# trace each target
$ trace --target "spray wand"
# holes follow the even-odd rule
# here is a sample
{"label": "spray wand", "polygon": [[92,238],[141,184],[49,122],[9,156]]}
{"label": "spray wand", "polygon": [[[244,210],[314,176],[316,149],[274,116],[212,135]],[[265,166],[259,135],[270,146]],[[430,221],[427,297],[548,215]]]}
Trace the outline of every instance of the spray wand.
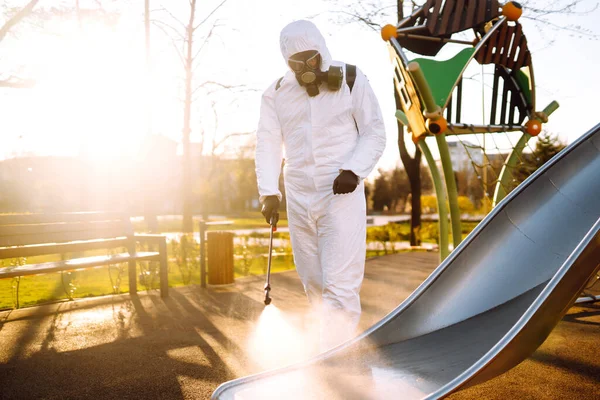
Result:
{"label": "spray wand", "polygon": [[270,240],[269,244],[268,265],[267,271],[266,282],[264,288],[265,295],[264,304],[268,306],[271,302],[270,293],[271,288],[270,285],[270,277],[271,269],[272,257],[273,237],[274,233],[277,229],[276,225],[278,220],[279,215],[276,212],[271,215],[270,222]]}

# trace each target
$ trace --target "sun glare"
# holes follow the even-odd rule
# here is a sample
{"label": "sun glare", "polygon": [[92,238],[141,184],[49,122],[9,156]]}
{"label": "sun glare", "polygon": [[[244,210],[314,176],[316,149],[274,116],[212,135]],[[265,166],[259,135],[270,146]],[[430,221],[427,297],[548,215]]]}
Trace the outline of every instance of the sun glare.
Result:
{"label": "sun glare", "polygon": [[107,321],[112,321],[114,316],[113,308],[107,307],[101,308],[96,308],[84,311],[76,312],[68,314],[68,326],[72,328],[87,327],[90,325],[98,325],[103,324]]}
{"label": "sun glare", "polygon": [[[109,161],[124,155],[130,155],[138,149],[143,137],[147,132],[146,107],[149,100],[147,75],[140,50],[128,45],[131,40],[127,32],[111,32],[99,28],[95,30],[86,30],[84,37],[68,36],[62,39],[50,50],[46,50],[48,61],[34,91],[33,107],[38,115],[38,130],[44,133],[49,147],[65,146],[75,148],[80,155],[91,158]],[[60,149],[46,149],[52,152]]]}

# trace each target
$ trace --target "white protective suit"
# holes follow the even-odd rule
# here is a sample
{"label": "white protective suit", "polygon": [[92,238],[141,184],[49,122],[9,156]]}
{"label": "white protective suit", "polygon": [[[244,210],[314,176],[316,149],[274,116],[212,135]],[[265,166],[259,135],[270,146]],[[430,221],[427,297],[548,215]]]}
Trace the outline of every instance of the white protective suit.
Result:
{"label": "white protective suit", "polygon": [[[361,309],[359,293],[363,279],[366,250],[366,207],[363,181],[370,173],[384,151],[386,138],[380,107],[365,75],[358,68],[352,93],[344,79],[341,89],[331,92],[324,83],[319,86],[320,94],[310,98],[305,87],[301,87],[290,69],[280,82],[275,81],[263,94],[257,135],[256,158],[256,169],[260,199],[273,194],[282,197],[278,185],[283,156],[282,147],[286,147],[284,174],[289,228],[295,264],[310,303],[324,312],[321,342],[321,350],[354,336],[359,321]],[[327,71],[330,65],[343,66],[345,75],[345,64],[332,60],[324,39],[316,26],[308,21],[295,21],[282,30],[280,38],[281,52],[286,62],[291,55],[308,50],[318,50],[322,58],[321,71]],[[334,180],[342,170],[352,170],[360,179],[360,183],[353,193],[334,195],[332,188]]]}

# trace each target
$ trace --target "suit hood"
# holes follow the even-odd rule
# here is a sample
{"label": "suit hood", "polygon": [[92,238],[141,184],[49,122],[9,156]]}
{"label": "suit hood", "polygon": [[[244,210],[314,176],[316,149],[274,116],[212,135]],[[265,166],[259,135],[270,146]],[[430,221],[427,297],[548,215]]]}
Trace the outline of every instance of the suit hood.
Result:
{"label": "suit hood", "polygon": [[286,63],[290,56],[296,53],[311,50],[317,50],[321,55],[322,61],[321,70],[326,72],[331,64],[332,60],[324,38],[319,30],[314,23],[306,20],[299,20],[289,24],[282,29],[280,36],[280,46],[282,55]]}

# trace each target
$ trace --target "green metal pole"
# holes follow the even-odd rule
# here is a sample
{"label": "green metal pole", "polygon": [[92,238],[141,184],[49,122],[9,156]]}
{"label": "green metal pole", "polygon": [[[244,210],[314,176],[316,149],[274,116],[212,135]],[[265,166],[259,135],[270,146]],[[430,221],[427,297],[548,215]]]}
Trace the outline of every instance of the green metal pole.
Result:
{"label": "green metal pole", "polygon": [[507,194],[506,189],[513,176],[512,171],[515,167],[518,160],[519,160],[523,150],[532,136],[527,133],[523,133],[523,134],[511,152],[503,166],[496,186],[492,204],[494,208]]}
{"label": "green metal pole", "polygon": [[559,104],[557,101],[553,101],[547,105],[543,110],[543,115],[544,113],[547,118],[549,116],[559,108]]}
{"label": "green metal pole", "polygon": [[[449,151],[445,136],[442,132],[435,135],[439,150],[445,179],[451,218],[453,243],[454,249],[458,246],[462,240],[460,213],[458,205],[456,184]],[[416,85],[428,114],[439,113],[441,114],[441,109],[435,102],[429,85],[418,63],[412,61],[408,66],[408,71]]]}
{"label": "green metal pole", "polygon": [[446,199],[445,193],[443,189],[441,176],[437,166],[429,148],[424,139],[418,142],[419,147],[424,155],[428,164],[430,170],[433,183],[436,194],[439,219],[439,236],[440,258],[440,262],[444,260],[449,254],[448,241],[448,212],[445,199]]}
{"label": "green metal pole", "polygon": [[455,249],[458,246],[462,240],[462,235],[460,215],[460,211],[458,205],[458,201],[457,188],[454,173],[452,167],[450,154],[447,142],[445,138],[445,134],[441,133],[435,135],[438,146],[445,179],[451,218],[453,245]]}
{"label": "green metal pole", "polygon": [[436,104],[432,94],[431,90],[423,73],[418,62],[411,62],[408,66],[408,71],[416,85],[423,101],[426,111],[430,113],[434,113],[441,108]]}
{"label": "green metal pole", "polygon": [[[510,154],[503,166],[496,186],[492,204],[494,208],[507,194],[506,189],[512,177],[513,177],[512,170],[515,166],[528,142],[532,137],[531,135],[525,132],[521,137]],[[542,117],[536,118],[533,119],[542,119],[546,122],[548,117],[559,108],[559,102],[553,101],[545,107],[541,113]]]}

